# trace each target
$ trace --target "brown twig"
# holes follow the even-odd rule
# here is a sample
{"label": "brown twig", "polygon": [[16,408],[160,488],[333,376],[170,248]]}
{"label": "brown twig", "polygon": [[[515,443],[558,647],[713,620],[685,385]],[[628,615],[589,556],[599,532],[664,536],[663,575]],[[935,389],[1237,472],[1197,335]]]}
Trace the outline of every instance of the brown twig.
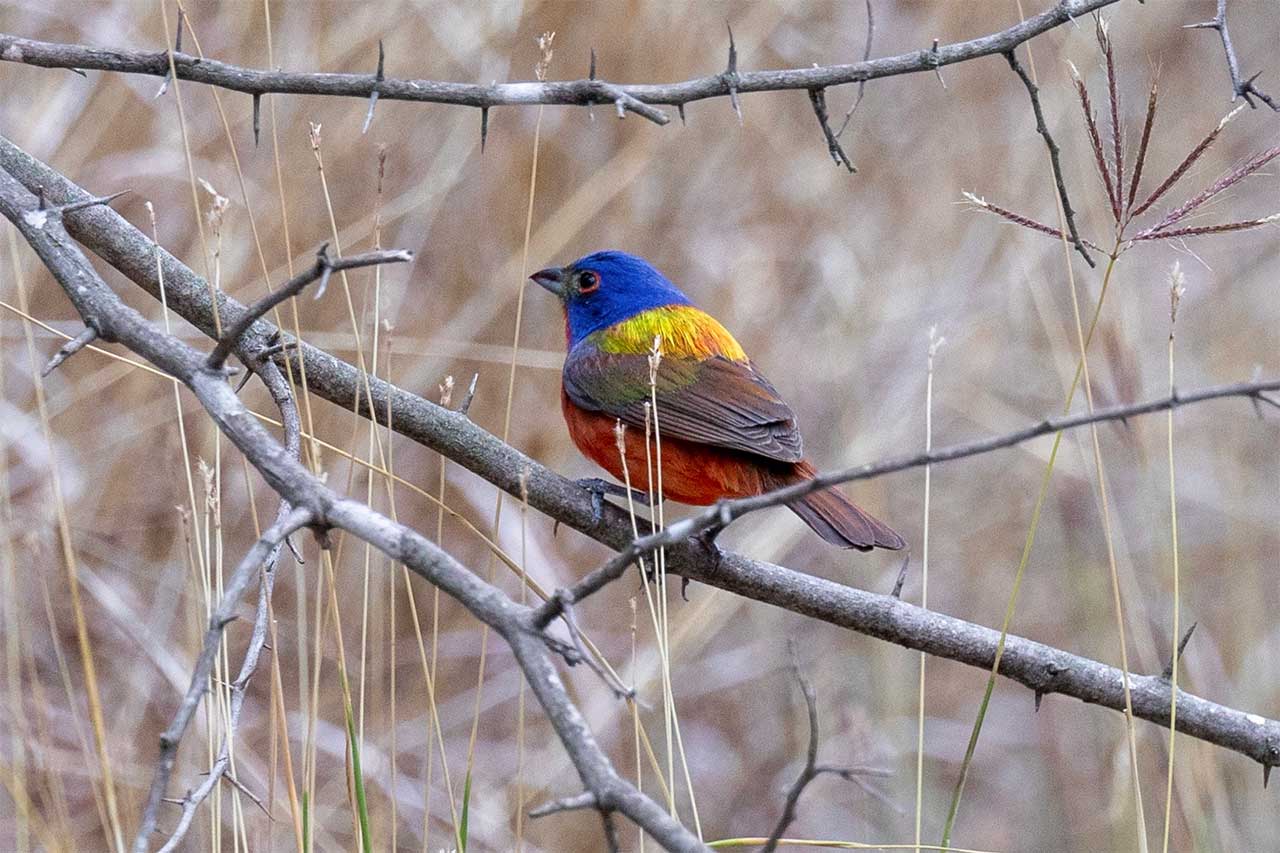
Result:
{"label": "brown twig", "polygon": [[333,272],[381,264],[411,262],[414,254],[406,250],[381,250],[335,259],[328,258],[327,249],[328,243],[323,243],[317,252],[315,263],[308,269],[300,272],[279,288],[252,304],[221,338],[206,360],[207,369],[216,371],[220,369],[236,344],[250,327],[277,305],[300,293],[313,282],[321,281],[317,291],[317,298],[323,294],[328,279]]}
{"label": "brown twig", "polygon": [[810,101],[827,144],[829,154],[837,166],[843,166],[852,174],[857,171],[839,142],[838,135],[831,129],[825,98],[825,91],[821,89],[814,89],[809,91]]}
{"label": "brown twig", "polygon": [[1088,252],[1078,232],[1075,220],[1075,212],[1071,205],[1065,184],[1060,159],[1060,149],[1047,128],[1039,98],[1039,89],[1018,60],[1012,49],[1004,55],[1011,68],[1023,83],[1030,97],[1037,130],[1044,140],[1050,156],[1050,162],[1070,241],[1089,266],[1095,267],[1096,263]]}

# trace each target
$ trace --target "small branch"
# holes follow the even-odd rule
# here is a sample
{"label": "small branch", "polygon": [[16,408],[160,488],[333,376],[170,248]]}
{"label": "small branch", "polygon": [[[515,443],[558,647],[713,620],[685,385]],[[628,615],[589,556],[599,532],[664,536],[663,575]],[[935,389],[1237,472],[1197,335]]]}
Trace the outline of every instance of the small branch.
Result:
{"label": "small branch", "polygon": [[[865,45],[862,59],[864,63],[869,61],[872,50],[875,27],[875,21],[872,0],[865,0],[867,19],[867,27]],[[842,137],[856,111],[862,102],[865,92],[866,79],[858,83],[858,91],[854,102],[846,113],[840,129],[836,134],[837,138]]]}
{"label": "small branch", "polygon": [[[850,64],[743,72],[736,71],[736,45],[731,44],[731,62],[724,73],[673,83],[619,85],[618,89],[641,104],[682,106],[693,101],[729,96],[740,114],[739,95],[752,92],[821,89],[891,76],[935,70],[943,66],[1006,52],[1032,38],[1118,0],[1060,0],[1049,9],[997,33],[938,47],[936,51],[919,51]],[[370,74],[295,72],[254,69],[174,51],[173,62],[178,78],[250,94],[296,94],[370,98],[376,90],[380,98],[485,108],[509,105],[589,105],[616,101],[604,96],[598,80],[498,83],[491,85],[386,78],[376,86]],[[163,76],[169,69],[169,51],[143,51],[54,43],[0,34],[0,60],[50,68],[73,68]]]}
{"label": "small branch", "polygon": [[1004,55],[1011,68],[1015,72],[1026,88],[1030,98],[1038,132],[1044,140],[1049,153],[1052,170],[1059,199],[1061,203],[1070,241],[1091,268],[1097,265],[1087,250],[1078,232],[1075,220],[1075,212],[1071,205],[1065,184],[1060,159],[1060,149],[1046,125],[1039,97],[1039,90],[1017,58],[1012,50]]}
{"label": "small branch", "polygon": [[577,795],[556,800],[530,810],[528,814],[532,818],[539,818],[562,812],[569,811],[596,808],[598,801],[596,795],[591,792],[584,792]]}
{"label": "small branch", "polygon": [[1228,30],[1226,16],[1226,0],[1217,0],[1217,11],[1213,19],[1199,23],[1186,25],[1186,29],[1213,29],[1218,32],[1225,54],[1233,92],[1232,101],[1242,97],[1250,107],[1256,109],[1257,105],[1253,101],[1254,96],[1274,111],[1280,111],[1280,104],[1255,86],[1255,81],[1260,73],[1243,80],[1239,66],[1239,62]]}
{"label": "small branch", "polygon": [[298,294],[314,281],[322,281],[317,293],[317,297],[323,293],[328,278],[333,272],[350,269],[381,264],[407,262],[413,260],[413,253],[406,250],[376,251],[331,260],[327,253],[327,242],[317,252],[316,260],[312,267],[297,274],[278,289],[252,304],[217,344],[206,359],[206,368],[212,371],[220,370],[236,343],[251,326],[277,305]]}
{"label": "small branch", "polygon": [[819,89],[809,90],[810,101],[826,141],[829,153],[837,166],[843,165],[851,174],[857,171],[840,144],[837,135],[831,128],[825,99],[825,90]]}
{"label": "small branch", "polygon": [[971,457],[1014,446],[1035,438],[1090,424],[1121,420],[1207,401],[1232,397],[1259,399],[1267,392],[1280,390],[1280,379],[1210,386],[1191,392],[1178,392],[1153,400],[1049,418],[1010,433],[821,474],[812,479],[757,496],[722,501],[652,534],[637,539],[602,567],[586,576],[571,589],[575,603],[620,574],[626,567],[618,563],[659,548],[676,545],[707,531],[721,528],[744,515],[761,509],[783,505],[822,489],[919,467]]}
{"label": "small branch", "polygon": [[793,673],[799,685],[806,705],[809,732],[805,763],[798,778],[789,789],[779,821],[761,849],[761,853],[773,853],[788,828],[795,820],[799,799],[808,785],[821,775],[826,774],[836,775],[848,781],[856,781],[856,776],[865,771],[861,768],[844,768],[817,764],[819,741],[818,715],[815,691],[804,676],[799,663],[795,638],[787,640]]}
{"label": "small branch", "polygon": [[[160,738],[160,753],[141,823],[133,844],[134,853],[146,853],[150,846],[149,840],[157,825],[158,811],[175,764],[180,743],[203,698],[225,626],[234,620],[234,612],[254,575],[277,554],[286,536],[314,521],[313,513],[303,508],[291,509],[267,529],[238,565],[227,582],[222,599],[209,620],[200,654],[194,666],[189,686],[172,720]],[[179,842],[194,817],[195,809],[216,784],[227,763],[219,760],[200,789],[184,797],[183,816],[167,847]],[[244,666],[233,691],[233,715],[238,719],[239,706],[243,703],[243,686],[252,670],[250,666],[246,673]],[[255,665],[261,644],[260,638],[252,655],[245,658],[245,665]],[[260,618],[263,638],[266,627],[264,615]],[[254,637],[259,637],[259,624],[255,622]]]}
{"label": "small branch", "polygon": [[93,326],[87,326],[80,334],[63,345],[48,362],[41,372],[42,377],[46,377],[73,355],[96,340],[99,334]]}

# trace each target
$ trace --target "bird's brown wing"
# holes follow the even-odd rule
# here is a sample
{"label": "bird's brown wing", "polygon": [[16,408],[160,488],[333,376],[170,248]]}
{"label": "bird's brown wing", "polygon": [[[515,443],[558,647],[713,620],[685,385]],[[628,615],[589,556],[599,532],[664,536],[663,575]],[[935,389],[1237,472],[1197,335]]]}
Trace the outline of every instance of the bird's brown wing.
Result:
{"label": "bird's brown wing", "polygon": [[[660,435],[736,450],[783,462],[798,462],[803,458],[802,444],[793,413],[774,388],[749,362],[739,362],[717,356],[701,360],[665,358],[660,362],[653,387]],[[623,420],[631,427],[645,427],[644,404],[652,399],[647,356],[605,353],[597,349],[578,347],[565,362],[563,377],[565,391],[574,404],[586,410],[603,412]]]}

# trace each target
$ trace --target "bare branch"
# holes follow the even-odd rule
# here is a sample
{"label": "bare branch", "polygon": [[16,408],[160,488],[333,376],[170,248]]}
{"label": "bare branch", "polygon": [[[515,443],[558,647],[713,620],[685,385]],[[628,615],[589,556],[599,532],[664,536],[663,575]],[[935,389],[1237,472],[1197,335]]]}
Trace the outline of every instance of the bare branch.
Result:
{"label": "bare branch", "polygon": [[[634,821],[666,849],[676,851],[707,850],[698,838],[617,773],[564,688],[529,609],[486,582],[420,534],[355,501],[336,494],[300,464],[253,418],[220,374],[207,370],[204,355],[163,331],[127,305],[102,280],[67,233],[60,217],[50,217],[37,226],[28,214],[36,210],[35,199],[5,168],[0,168],[0,213],[14,223],[55,277],[84,319],[92,318],[104,336],[121,343],[189,387],[219,427],[280,496],[294,506],[285,522],[274,525],[246,556],[226,586],[224,598],[210,624],[188,694],[162,741],[162,752],[146,811],[154,817],[173,765],[177,744],[202,694],[222,630],[257,567],[261,566],[269,551],[297,526],[337,527],[369,543],[453,597],[506,640],[584,784],[602,812],[620,812]],[[155,825],[153,817],[141,827],[133,849],[145,851]]]}
{"label": "bare branch", "polygon": [[831,129],[826,103],[824,89],[812,89],[809,93],[811,103],[827,144],[828,151],[837,166],[843,165],[851,175],[857,171],[840,144],[837,134]]}
{"label": "bare branch", "polygon": [[1229,34],[1226,17],[1226,0],[1217,0],[1217,10],[1214,18],[1208,21],[1188,25],[1184,28],[1193,29],[1200,28],[1217,30],[1224,49],[1233,91],[1232,101],[1242,97],[1251,108],[1257,108],[1252,98],[1256,97],[1274,111],[1280,111],[1280,104],[1256,87],[1254,82],[1261,72],[1243,80],[1237,56]]}
{"label": "bare branch", "polygon": [[[812,479],[754,497],[723,501],[651,535],[643,537],[631,544],[635,554],[642,554],[659,547],[674,545],[707,530],[719,528],[748,513],[769,507],[781,506],[809,494],[829,487],[919,467],[966,458],[1013,446],[1038,437],[1090,424],[1128,419],[1137,416],[1174,409],[1185,405],[1233,397],[1256,399],[1268,392],[1280,390],[1280,378],[1212,386],[1189,392],[1175,392],[1168,396],[1139,403],[1126,404],[1070,415],[1051,417],[1013,432],[909,455],[901,456],[819,475]],[[596,572],[578,582],[582,587]],[[602,572],[611,565],[612,561],[597,572]]]}
{"label": "bare branch", "polygon": [[98,337],[98,332],[93,326],[87,326],[80,334],[66,343],[59,349],[42,370],[41,375],[46,377],[73,355],[88,345],[94,342]]}
{"label": "bare branch", "polygon": [[[592,494],[501,441],[465,417],[374,377],[368,381],[373,410],[367,404],[363,374],[354,366],[302,342],[288,352],[288,357],[305,362],[311,393],[391,426],[400,434],[442,454],[515,497],[521,495],[521,474],[526,471],[529,505],[617,551],[632,544],[631,522],[626,511],[606,502],[600,519],[593,518]],[[682,542],[668,549],[668,569],[692,580],[905,647],[990,671],[1000,632],[894,599],[827,581],[802,572],[724,552],[714,559],[692,542]],[[208,335],[214,336],[214,304],[205,281],[108,207],[94,207],[71,214],[64,222],[74,236],[158,300],[157,253],[170,307]],[[1061,694],[1118,711],[1124,707],[1119,669],[1011,634],[998,672],[1036,692]],[[1266,765],[1280,764],[1280,723],[1179,691],[1177,721],[1178,731],[1240,753]],[[75,201],[89,194],[0,136],[0,164],[32,190],[42,185],[55,202]],[[1169,719],[1168,683],[1141,676],[1130,676],[1135,716],[1167,727]],[[530,612],[528,633],[516,636],[517,656],[527,662],[533,679],[555,676],[544,645],[533,633],[536,613]],[[231,324],[247,309],[224,293],[217,293],[219,311]],[[253,340],[290,339],[264,319],[245,334]],[[538,682],[537,690],[555,707],[556,687]],[[561,715],[557,727],[571,728],[574,720]],[[927,464],[928,458],[914,462],[890,461],[895,465]],[[574,765],[590,766],[580,753]],[[449,586],[462,582],[448,575]],[[428,578],[441,577],[433,567]],[[268,469],[268,482],[278,479]]]}
{"label": "bare branch", "polygon": [[[636,113],[639,104],[680,106],[698,100],[766,91],[821,89],[890,76],[934,70],[946,65],[1007,52],[1020,44],[1079,16],[1112,4],[1118,0],[1061,0],[1048,9],[1000,32],[936,48],[849,64],[790,69],[737,72],[735,44],[727,72],[670,84],[631,84],[602,87],[599,80],[499,83],[491,85],[385,78],[378,84],[370,74],[291,72],[253,69],[174,51],[173,62],[178,78],[253,95],[274,94],[324,95],[368,99],[377,91],[379,98],[487,108],[509,105],[588,105],[615,103],[612,87],[631,98],[623,106]],[[0,60],[50,68],[73,68],[163,76],[169,71],[168,51],[141,51],[45,42],[0,33]],[[665,125],[666,115],[638,113]]]}
{"label": "bare branch", "polygon": [[[406,250],[380,250],[331,260],[327,253],[327,242],[318,249],[315,263],[312,267],[297,274],[277,290],[264,297],[250,307],[221,338],[206,360],[207,369],[216,371],[221,368],[233,347],[250,327],[277,305],[296,295],[316,280],[324,282],[333,272],[349,269],[382,264],[411,262],[414,254]],[[324,292],[323,284],[317,291],[317,298]]]}
{"label": "bare branch", "polygon": [[1010,66],[1023,83],[1029,94],[1036,123],[1036,130],[1043,138],[1049,153],[1052,171],[1071,242],[1090,267],[1095,267],[1096,263],[1088,252],[1079,235],[1075,221],[1075,212],[1072,208],[1066,188],[1060,161],[1060,149],[1047,128],[1039,98],[1039,90],[1016,57],[1015,52],[1011,50],[1004,55]]}

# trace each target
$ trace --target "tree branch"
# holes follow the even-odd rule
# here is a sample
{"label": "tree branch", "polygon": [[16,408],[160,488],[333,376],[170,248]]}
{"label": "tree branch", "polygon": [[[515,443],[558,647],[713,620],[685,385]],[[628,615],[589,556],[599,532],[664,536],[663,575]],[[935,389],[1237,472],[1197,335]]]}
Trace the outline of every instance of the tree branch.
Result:
{"label": "tree branch", "polygon": [[[304,360],[311,392],[349,410],[354,409],[386,426],[388,416],[396,432],[446,456],[515,497],[521,496],[521,472],[526,472],[528,505],[618,551],[632,543],[629,515],[606,501],[600,521],[594,520],[591,494],[490,434],[465,417],[374,377],[368,378],[374,411],[368,410],[362,374],[353,366],[303,342],[279,356]],[[1000,632],[881,595],[852,588],[783,567],[724,552],[717,561],[688,540],[668,549],[668,569],[688,578],[752,599],[893,643],[990,671]],[[109,208],[92,207],[66,216],[68,231],[155,298],[159,297],[154,251],[160,255],[169,307],[212,337],[214,333],[210,294],[206,282]],[[1010,634],[999,673],[1041,694],[1058,693],[1118,711],[1124,708],[1119,669]],[[1252,715],[1179,691],[1177,722],[1178,731],[1238,752],[1268,766],[1280,763],[1280,722]],[[55,202],[89,197],[82,189],[0,136],[0,164],[29,188],[43,186]],[[1131,674],[1134,715],[1167,727],[1170,690],[1165,682]],[[290,337],[263,319],[245,334],[264,341]],[[233,322],[247,309],[220,292],[217,301],[226,322]],[[538,628],[531,613],[530,630]]]}
{"label": "tree branch", "polygon": [[[221,430],[280,496],[294,506],[286,523],[273,526],[271,538],[261,538],[237,568],[206,634],[205,645],[179,715],[163,736],[157,783],[172,769],[177,744],[203,692],[220,634],[257,566],[261,566],[269,548],[298,526],[337,527],[367,542],[460,602],[469,612],[505,638],[587,790],[592,792],[602,813],[617,811],[632,819],[666,849],[674,851],[707,850],[699,839],[616,772],[565,689],[529,608],[518,604],[420,534],[326,487],[261,426],[227,384],[223,373],[207,368],[206,356],[160,329],[124,303],[97,274],[63,227],[61,214],[43,215],[34,198],[8,171],[0,170],[0,213],[13,222],[52,273],[86,322],[92,318],[104,339],[119,342],[189,387]],[[134,848],[145,850],[151,827],[144,827]],[[164,797],[154,783],[147,808]]]}
{"label": "tree branch", "polygon": [[1005,56],[1011,68],[1023,83],[1030,97],[1037,130],[1044,140],[1050,156],[1051,167],[1068,232],[1071,242],[1090,267],[1095,267],[1096,263],[1088,252],[1078,232],[1075,220],[1075,212],[1072,207],[1067,192],[1060,162],[1060,149],[1047,128],[1039,98],[1039,89],[1021,65],[1014,51],[1010,50]]}
{"label": "tree branch", "polygon": [[[934,70],[942,66],[1007,52],[1026,41],[1078,17],[1111,4],[1118,0],[1061,0],[1047,10],[995,34],[925,50],[849,64],[803,68],[722,73],[669,84],[614,84],[593,78],[570,81],[496,83],[491,85],[387,78],[376,74],[293,72],[254,69],[174,51],[173,65],[179,78],[257,96],[268,94],[322,95],[371,99],[376,91],[379,99],[415,101],[482,108],[536,104],[582,106],[615,104],[662,125],[670,119],[651,104],[680,106],[699,100],[764,91],[817,90],[884,77]],[[0,33],[0,60],[43,67],[87,69],[164,77],[170,69],[168,52],[93,47],[40,41]]]}
{"label": "tree branch", "polygon": [[1246,79],[1242,78],[1238,59],[1228,30],[1226,16],[1226,0],[1217,0],[1216,16],[1211,20],[1185,26],[1189,29],[1215,29],[1219,34],[1225,54],[1233,91],[1232,102],[1241,96],[1252,109],[1257,107],[1252,98],[1256,97],[1274,111],[1280,111],[1280,104],[1255,86],[1255,81],[1261,72]]}

